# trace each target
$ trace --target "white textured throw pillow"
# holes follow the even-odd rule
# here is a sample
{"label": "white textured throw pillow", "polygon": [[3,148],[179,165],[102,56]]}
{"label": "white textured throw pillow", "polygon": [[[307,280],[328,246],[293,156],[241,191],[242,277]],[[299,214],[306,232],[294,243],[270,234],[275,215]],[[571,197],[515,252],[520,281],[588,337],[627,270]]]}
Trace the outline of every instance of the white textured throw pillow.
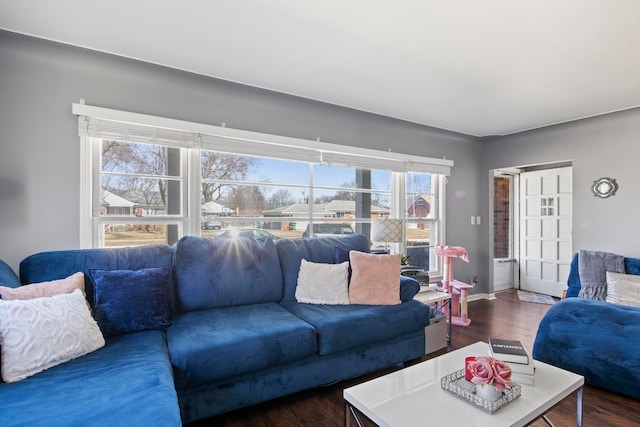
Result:
{"label": "white textured throw pillow", "polygon": [[611,272],[606,272],[607,290],[606,302],[636,307],[640,307],[640,276],[634,275]]}
{"label": "white textured throw pillow", "polygon": [[327,264],[310,262],[303,259],[301,262],[295,296],[297,301],[302,303],[319,304],[344,305],[349,304],[348,287],[348,269],[349,263],[345,262],[340,264]]}
{"label": "white textured throw pillow", "polygon": [[105,345],[105,340],[96,322],[92,317],[82,291],[78,289],[72,293],[28,300],[0,301],[0,344],[2,352],[1,369],[2,377],[5,382],[13,382],[23,379],[54,366],[58,365],[97,350]]}

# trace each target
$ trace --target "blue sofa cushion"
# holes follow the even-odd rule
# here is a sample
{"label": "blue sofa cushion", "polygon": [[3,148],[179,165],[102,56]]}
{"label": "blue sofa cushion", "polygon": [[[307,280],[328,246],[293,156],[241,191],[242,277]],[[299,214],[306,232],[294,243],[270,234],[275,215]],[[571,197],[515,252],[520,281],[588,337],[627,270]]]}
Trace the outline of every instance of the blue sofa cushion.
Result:
{"label": "blue sofa cushion", "polygon": [[167,332],[170,353],[176,375],[176,385],[178,389],[225,378],[230,378],[236,375],[290,362],[316,353],[316,340],[314,328],[275,303],[259,304],[229,307],[186,313],[177,317]]}
{"label": "blue sofa cushion", "polygon": [[137,270],[91,270],[90,275],[94,285],[94,316],[104,335],[108,336],[153,329],[164,330],[170,325],[169,318],[168,289],[172,272],[170,266]]}
{"label": "blue sofa cushion", "polygon": [[194,236],[185,236],[176,243],[175,254],[175,272],[177,283],[178,308],[183,312],[202,310],[221,307],[279,301],[282,296],[282,276],[277,252],[272,239],[261,240],[247,239],[206,238]]}
{"label": "blue sofa cushion", "polygon": [[640,358],[637,353],[640,348],[640,310],[637,308],[612,304],[606,302],[580,298],[572,298],[561,301],[549,309],[541,321],[534,343],[532,355],[534,359],[583,375],[587,384],[592,385],[640,399]]}
{"label": "blue sofa cushion", "polygon": [[284,285],[284,294],[281,301],[295,301],[295,293],[298,275],[302,258],[312,262],[321,263],[336,263],[336,248],[340,248],[365,252],[369,252],[369,242],[366,236],[359,234],[354,234],[341,237],[328,237],[293,239],[280,239],[276,241],[276,246],[282,272],[282,277]]}
{"label": "blue sofa cushion", "polygon": [[316,330],[318,342],[318,354],[323,355],[332,354],[370,344],[387,340],[422,329],[429,325],[429,307],[417,301],[411,301],[396,305],[318,305],[302,304],[290,301],[280,303],[283,307],[313,326]]}
{"label": "blue sofa cushion", "polygon": [[350,281],[352,273],[352,270],[350,260],[349,253],[352,249],[344,248],[336,245],[335,250],[335,262],[336,264],[340,264],[345,262],[349,262],[348,269],[348,280]]}
{"label": "blue sofa cushion", "polygon": [[[575,253],[571,261],[569,277],[567,281],[568,287],[566,294],[566,298],[573,297],[577,297],[581,288],[581,283],[579,273],[579,253]],[[636,258],[626,257],[624,261],[626,274],[640,275],[640,258]]]}
{"label": "blue sofa cushion", "polygon": [[[42,252],[26,257],[20,264],[20,280],[25,284],[42,282],[65,278],[79,271],[85,272],[85,289],[88,300],[92,307],[94,291],[92,282],[89,276],[90,270],[139,270],[144,268],[172,266],[173,258],[173,249],[167,245],[150,245],[140,247],[89,249]],[[171,313],[175,314],[175,307],[173,287],[173,279],[172,277],[168,296]]]}
{"label": "blue sofa cushion", "polygon": [[15,288],[20,287],[21,283],[17,276],[10,266],[4,262],[5,261],[0,260],[0,286],[10,287],[11,288]]}
{"label": "blue sofa cushion", "polygon": [[147,331],[109,338],[105,347],[88,355],[49,369],[26,379],[11,384],[0,384],[0,423],[3,427],[14,426],[79,426],[83,425],[100,426],[180,426],[181,422],[177,396],[173,382],[171,365],[167,349],[165,332]]}
{"label": "blue sofa cushion", "polygon": [[634,258],[629,257],[625,258],[625,266],[626,274],[639,275],[640,275],[640,258]]}

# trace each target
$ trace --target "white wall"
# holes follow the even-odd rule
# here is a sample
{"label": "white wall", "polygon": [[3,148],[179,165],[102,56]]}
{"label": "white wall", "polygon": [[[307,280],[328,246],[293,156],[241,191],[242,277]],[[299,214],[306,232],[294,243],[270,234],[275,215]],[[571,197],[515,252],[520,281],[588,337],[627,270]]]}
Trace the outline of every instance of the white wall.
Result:
{"label": "white wall", "polygon": [[479,212],[482,144],[474,138],[384,117],[210,78],[6,32],[0,31],[0,186],[0,257],[17,270],[20,259],[39,251],[77,248],[79,239],[79,142],[76,117],[71,114],[71,104],[83,98],[91,105],[216,125],[225,122],[228,127],[322,141],[440,158],[445,157],[455,162],[447,193],[449,225],[447,229],[448,243],[467,247],[471,255],[471,264],[458,263],[456,273],[462,281],[479,274],[480,228],[469,225],[468,217]]}

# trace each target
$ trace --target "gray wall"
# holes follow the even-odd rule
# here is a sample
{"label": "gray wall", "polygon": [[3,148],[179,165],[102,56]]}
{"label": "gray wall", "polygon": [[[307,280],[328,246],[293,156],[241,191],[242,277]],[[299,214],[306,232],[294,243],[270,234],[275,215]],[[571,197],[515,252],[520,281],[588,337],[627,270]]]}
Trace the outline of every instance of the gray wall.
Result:
{"label": "gray wall", "polygon": [[162,67],[0,31],[0,237],[0,257],[16,269],[20,260],[30,254],[41,251],[77,248],[79,239],[79,142],[76,117],[71,114],[71,104],[84,97],[87,104],[216,125],[225,122],[228,127],[322,141],[440,158],[445,157],[456,162],[447,190],[448,219],[447,243],[465,246],[471,254],[471,263],[457,263],[456,277],[465,281],[473,275],[479,275],[480,228],[469,225],[469,216],[479,213],[482,144],[474,138],[388,118],[218,80]]}
{"label": "gray wall", "polygon": [[[488,182],[489,170],[500,168],[521,166],[570,160],[573,166],[573,251],[584,249],[611,251],[628,256],[640,257],[640,234],[637,230],[638,214],[640,210],[640,169],[638,162],[640,155],[640,109],[634,109],[504,137],[485,142],[484,153],[483,181]],[[594,197],[590,189],[593,181],[602,177],[616,178],[620,188],[615,196],[605,199]],[[486,217],[489,209],[488,186],[484,186],[482,209]],[[489,230],[483,227],[481,248],[489,248]]]}

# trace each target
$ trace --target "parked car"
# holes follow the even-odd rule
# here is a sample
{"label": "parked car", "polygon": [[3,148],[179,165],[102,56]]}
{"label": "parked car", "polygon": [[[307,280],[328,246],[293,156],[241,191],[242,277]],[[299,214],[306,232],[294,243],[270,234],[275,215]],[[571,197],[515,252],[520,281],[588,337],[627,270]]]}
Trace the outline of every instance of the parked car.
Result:
{"label": "parked car", "polygon": [[221,222],[217,221],[203,221],[201,224],[201,229],[206,230],[219,230],[223,227],[222,226]]}
{"label": "parked car", "polygon": [[[342,223],[313,223],[313,237],[333,236],[348,235],[354,234],[354,231],[351,225]],[[310,237],[310,226],[308,225],[303,233],[303,237]]]}
{"label": "parked car", "polygon": [[252,238],[258,240],[277,239],[278,237],[264,230],[257,228],[232,228],[225,231],[217,237],[226,238]]}

